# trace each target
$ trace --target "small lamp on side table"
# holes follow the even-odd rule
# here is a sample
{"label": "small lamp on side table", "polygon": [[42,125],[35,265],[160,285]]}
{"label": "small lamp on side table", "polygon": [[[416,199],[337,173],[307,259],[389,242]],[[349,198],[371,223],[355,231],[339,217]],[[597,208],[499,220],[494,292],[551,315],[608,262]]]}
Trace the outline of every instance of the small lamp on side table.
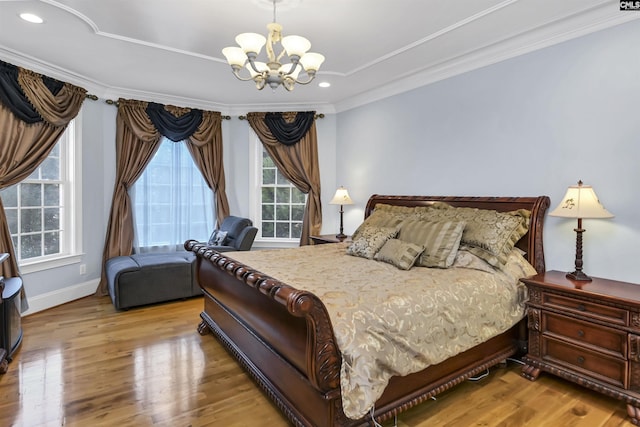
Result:
{"label": "small lamp on side table", "polygon": [[353,203],[348,193],[347,189],[341,186],[337,190],[333,198],[329,203],[335,205],[340,205],[340,225],[339,234],[335,235],[339,239],[344,239],[347,237],[344,233],[343,224],[343,205],[349,205]]}
{"label": "small lamp on side table", "polygon": [[593,280],[582,271],[583,264],[582,255],[582,234],[585,230],[582,227],[582,219],[608,218],[612,218],[614,215],[607,211],[599,201],[592,187],[591,186],[583,185],[582,181],[578,181],[578,185],[570,186],[567,191],[561,202],[549,215],[552,216],[568,218],[577,218],[577,226],[574,230],[576,233],[576,248],[575,271],[571,273],[567,273],[566,277],[572,280],[589,282]]}

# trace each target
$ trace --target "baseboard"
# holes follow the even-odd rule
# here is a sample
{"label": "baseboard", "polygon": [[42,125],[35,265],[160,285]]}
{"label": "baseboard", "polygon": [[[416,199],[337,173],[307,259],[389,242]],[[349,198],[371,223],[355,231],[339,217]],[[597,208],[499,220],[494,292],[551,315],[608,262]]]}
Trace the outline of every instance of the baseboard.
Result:
{"label": "baseboard", "polygon": [[71,286],[47,293],[38,295],[31,297],[27,294],[29,309],[22,313],[23,317],[81,298],[94,294],[99,284],[99,279],[95,279],[90,281]]}

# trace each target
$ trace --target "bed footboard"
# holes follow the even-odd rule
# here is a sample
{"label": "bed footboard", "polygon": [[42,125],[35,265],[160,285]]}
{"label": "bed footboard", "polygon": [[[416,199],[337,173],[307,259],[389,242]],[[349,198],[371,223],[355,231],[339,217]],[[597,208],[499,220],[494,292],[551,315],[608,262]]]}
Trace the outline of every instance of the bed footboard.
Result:
{"label": "bed footboard", "polygon": [[[197,255],[197,277],[205,298],[205,307],[201,315],[200,334],[210,330],[251,375],[288,418],[299,426],[322,425],[354,425],[354,421],[346,419],[342,413],[340,394],[340,369],[341,357],[336,344],[328,314],[322,302],[313,294],[293,288],[207,247],[196,241],[187,241],[184,247]],[[343,423],[335,422],[343,418]]]}

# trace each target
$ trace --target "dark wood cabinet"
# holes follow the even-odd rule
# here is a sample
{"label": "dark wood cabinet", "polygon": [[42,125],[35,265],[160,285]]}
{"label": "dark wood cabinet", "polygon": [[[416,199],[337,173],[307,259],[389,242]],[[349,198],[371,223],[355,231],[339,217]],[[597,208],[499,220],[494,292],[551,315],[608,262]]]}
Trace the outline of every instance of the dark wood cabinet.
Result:
{"label": "dark wood cabinet", "polygon": [[621,400],[627,402],[627,412],[636,426],[640,421],[640,285],[594,277],[592,282],[580,282],[567,279],[564,272],[550,271],[522,280],[528,287],[529,296],[527,311],[529,333],[528,344],[528,353],[523,359],[524,363],[522,375],[533,382],[544,371]]}

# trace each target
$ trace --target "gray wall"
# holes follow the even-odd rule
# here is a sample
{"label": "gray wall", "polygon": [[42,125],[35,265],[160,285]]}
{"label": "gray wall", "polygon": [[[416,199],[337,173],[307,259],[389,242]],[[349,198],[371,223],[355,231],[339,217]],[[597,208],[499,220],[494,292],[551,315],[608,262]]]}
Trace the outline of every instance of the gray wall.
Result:
{"label": "gray wall", "polygon": [[[640,181],[640,120],[636,117],[640,107],[640,58],[636,42],[640,39],[640,23],[634,22],[529,54],[339,114],[337,130],[337,179],[350,189],[351,195],[359,204],[348,209],[345,219],[347,231],[352,232],[360,222],[367,197],[372,193],[440,195],[534,196],[549,195],[554,209],[569,186],[580,180],[592,186],[607,209],[616,216],[610,220],[584,220],[584,269],[587,274],[640,283],[640,276],[634,265],[639,258],[640,227],[636,219],[640,208],[637,186]],[[574,270],[576,220],[548,217],[545,224],[545,251],[548,269]]]}

